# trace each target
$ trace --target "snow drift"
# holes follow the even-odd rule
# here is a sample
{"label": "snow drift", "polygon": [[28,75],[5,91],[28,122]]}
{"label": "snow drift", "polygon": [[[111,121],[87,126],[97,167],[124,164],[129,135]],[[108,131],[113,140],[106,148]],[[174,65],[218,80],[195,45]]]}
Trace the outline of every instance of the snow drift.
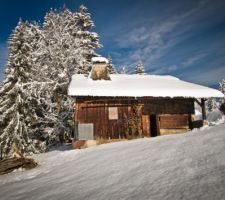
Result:
{"label": "snow drift", "polygon": [[210,127],[180,135],[175,135],[152,138],[140,139],[124,142],[114,143],[81,150],[59,151],[55,151],[35,156],[40,163],[39,167],[31,171],[17,172],[0,177],[0,189],[1,199],[8,199],[12,200],[17,199],[55,199],[83,199],[97,200],[120,199],[139,199],[144,200],[151,199],[158,200],[167,199],[171,200],[182,199],[225,199],[225,123],[214,127]]}

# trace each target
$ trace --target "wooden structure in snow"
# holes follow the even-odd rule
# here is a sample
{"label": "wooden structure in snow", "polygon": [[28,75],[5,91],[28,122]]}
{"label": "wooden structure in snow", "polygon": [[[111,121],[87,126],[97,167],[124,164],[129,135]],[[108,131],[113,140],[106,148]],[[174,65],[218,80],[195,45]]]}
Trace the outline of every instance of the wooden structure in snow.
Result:
{"label": "wooden structure in snow", "polygon": [[194,99],[178,99],[156,98],[149,98],[145,97],[141,98],[122,97],[118,98],[100,97],[77,97],[75,107],[75,121],[82,124],[91,123],[94,125],[94,139],[101,138],[107,139],[110,138],[114,139],[121,138],[128,138],[128,139],[140,137],[147,137],[160,135],[173,132],[174,133],[181,132],[187,130],[191,127],[192,119],[192,114],[194,114]]}
{"label": "wooden structure in snow", "polygon": [[[206,120],[205,107],[205,100],[210,97],[222,97],[223,94],[214,89],[186,82],[174,77],[170,76],[138,75],[126,75],[118,74],[110,75],[110,79],[103,77],[107,77],[104,72],[104,76],[93,80],[91,74],[88,78],[83,75],[73,75],[68,91],[71,96],[75,97],[75,113],[74,120],[78,127],[76,139],[114,139],[125,138],[129,139],[141,137],[149,137],[167,134],[184,132],[192,128],[193,124],[194,106],[195,101],[202,107],[203,119]],[[102,72],[105,63],[98,60],[93,63],[93,69],[91,73],[98,68],[99,63]],[[104,67],[107,68],[107,62]]]}

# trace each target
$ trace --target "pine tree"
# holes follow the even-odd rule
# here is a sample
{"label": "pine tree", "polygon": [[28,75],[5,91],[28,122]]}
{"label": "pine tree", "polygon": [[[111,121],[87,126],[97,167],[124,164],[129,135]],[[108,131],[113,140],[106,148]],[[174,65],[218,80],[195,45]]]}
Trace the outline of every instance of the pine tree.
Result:
{"label": "pine tree", "polygon": [[99,47],[100,47],[98,35],[90,30],[94,25],[89,14],[84,6],[81,6],[78,12],[73,13],[67,9],[61,11],[53,10],[46,14],[43,27],[43,38],[42,47],[39,51],[40,58],[37,64],[42,69],[43,77],[47,77],[47,81],[52,81],[56,83],[48,87],[52,89],[52,98],[53,112],[51,112],[53,116],[52,119],[56,116],[58,116],[54,123],[54,128],[50,130],[54,133],[57,133],[59,127],[65,126],[65,123],[72,117],[73,103],[72,99],[67,94],[67,89],[72,75],[76,73],[88,74],[91,68],[91,57],[95,54],[94,50]]}
{"label": "pine tree", "polygon": [[144,66],[142,62],[139,62],[136,66],[135,70],[136,74],[142,75],[145,74],[145,70]]}
{"label": "pine tree", "polygon": [[218,108],[218,107],[216,98],[209,98],[206,102],[206,107],[209,112],[211,112],[219,109]]}
{"label": "pine tree", "polygon": [[1,81],[0,84],[0,91],[3,86],[3,83]]}
{"label": "pine tree", "polygon": [[9,55],[6,72],[6,79],[2,88],[1,89],[0,94],[1,98],[0,103],[0,144],[5,154],[9,154],[13,153],[12,147],[14,143],[17,146],[21,152],[38,152],[37,144],[38,142],[35,137],[31,132],[32,128],[31,128],[36,122],[38,118],[35,111],[35,107],[33,103],[34,99],[32,93],[32,78],[31,74],[33,63],[31,58],[32,46],[26,41],[29,41],[29,32],[28,23],[24,22],[20,20],[17,26],[11,35],[9,41]]}
{"label": "pine tree", "polygon": [[128,72],[126,67],[124,66],[123,65],[121,72],[120,70],[120,74],[127,74]]}
{"label": "pine tree", "polygon": [[111,56],[108,56],[108,68],[109,74],[117,74],[117,71],[113,63],[112,64],[112,60]]}
{"label": "pine tree", "polygon": [[79,40],[79,44],[81,51],[80,50],[82,59],[83,58],[79,64],[80,64],[77,69],[77,73],[79,73],[88,74],[91,70],[92,63],[91,62],[91,58],[96,55],[95,50],[96,48],[100,48],[102,46],[99,42],[99,37],[97,33],[89,31],[94,27],[94,23],[91,18],[91,16],[87,9],[84,5],[81,5],[78,12],[74,14],[77,22],[76,24],[78,27],[77,37]]}
{"label": "pine tree", "polygon": [[56,83],[49,78],[49,73],[46,73],[46,66],[40,65],[40,59],[42,64],[44,58],[42,52],[44,44],[45,46],[43,32],[38,24],[35,21],[33,24],[29,22],[29,37],[27,40],[32,47],[32,51],[30,56],[32,61],[33,61],[33,65],[31,73],[32,81],[32,86],[30,89],[30,93],[32,94],[33,100],[32,100],[35,110],[37,116],[37,120],[35,124],[30,128],[32,132],[39,141],[41,141],[41,150],[44,151],[46,150],[48,144],[56,143],[57,138],[54,132],[54,122],[57,121],[56,107],[52,100],[52,88]]}
{"label": "pine tree", "polygon": [[94,26],[93,22],[90,15],[85,7],[81,6],[78,12],[72,12],[67,9],[63,9],[62,11],[52,10],[46,14],[42,29],[37,23],[28,23],[20,22],[11,36],[9,43],[9,57],[4,85],[0,90],[0,126],[3,127],[0,131],[0,144],[4,146],[5,153],[10,153],[12,145],[14,142],[22,152],[39,152],[45,150],[48,144],[53,144],[58,138],[57,134],[60,127],[65,127],[67,122],[72,116],[73,106],[72,108],[73,101],[67,94],[67,89],[72,75],[76,73],[88,74],[91,67],[91,58],[95,53],[95,49],[100,47],[98,34],[90,31]]}
{"label": "pine tree", "polygon": [[53,10],[46,14],[43,28],[45,45],[44,46],[42,52],[44,52],[44,57],[42,65],[48,66],[48,69],[50,65],[51,71],[49,74],[53,80],[57,80],[62,79],[66,82],[70,82],[71,74],[77,73],[88,74],[90,70],[91,64],[91,59],[94,54],[95,56],[95,49],[101,47],[99,43],[99,38],[97,34],[90,31],[94,25],[87,10],[84,6],[81,6],[78,12],[73,13],[67,9],[59,12],[57,10],[53,11]]}
{"label": "pine tree", "polygon": [[220,109],[225,115],[225,79],[223,79],[219,84],[219,90],[224,94],[224,98],[221,100],[220,101]]}
{"label": "pine tree", "polygon": [[[72,35],[76,27],[72,21],[74,15],[67,9],[62,10],[64,11],[59,12],[56,10],[52,10],[46,14],[43,27],[42,36],[40,43],[40,48],[36,51],[37,59],[35,64],[37,68],[41,69],[40,81],[46,83],[40,89],[39,93],[41,100],[42,104],[41,109],[41,113],[44,113],[43,118],[39,122],[39,128],[35,130],[37,134],[43,137],[48,145],[58,142],[58,128],[63,125],[66,120],[67,116],[71,115],[72,107],[72,103],[69,97],[67,95],[67,88],[70,81],[71,75],[75,73],[77,53],[72,49],[71,45],[74,39],[72,41],[70,34]],[[69,106],[68,102],[71,102]]]}
{"label": "pine tree", "polygon": [[219,84],[219,89],[225,96],[225,79],[223,79]]}

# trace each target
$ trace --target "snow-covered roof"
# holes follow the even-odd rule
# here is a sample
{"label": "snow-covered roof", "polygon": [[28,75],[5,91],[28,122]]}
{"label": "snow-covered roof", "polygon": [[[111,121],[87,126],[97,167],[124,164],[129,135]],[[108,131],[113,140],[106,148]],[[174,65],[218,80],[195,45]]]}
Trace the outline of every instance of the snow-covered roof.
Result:
{"label": "snow-covered roof", "polygon": [[107,63],[108,65],[108,59],[104,57],[94,57],[91,59],[92,63],[100,62],[101,63]]}
{"label": "snow-covered roof", "polygon": [[198,98],[221,97],[225,96],[218,90],[184,81],[172,76],[146,75],[136,75],[118,74],[110,75],[112,81],[100,80],[95,81],[81,74],[77,74],[72,76],[72,80],[69,86],[68,91],[69,96],[106,96],[135,97],[185,97]]}

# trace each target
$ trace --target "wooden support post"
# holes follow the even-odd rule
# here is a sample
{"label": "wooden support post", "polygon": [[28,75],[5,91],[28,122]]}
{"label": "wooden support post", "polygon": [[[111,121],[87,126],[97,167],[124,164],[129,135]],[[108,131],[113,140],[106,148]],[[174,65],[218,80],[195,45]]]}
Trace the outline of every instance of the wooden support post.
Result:
{"label": "wooden support post", "polygon": [[3,149],[1,145],[0,146],[0,160],[4,159],[3,158]]}
{"label": "wooden support post", "polygon": [[194,99],[195,102],[200,106],[201,106],[201,102],[197,99]]}
{"label": "wooden support post", "polygon": [[202,98],[201,101],[202,114],[202,118],[204,122],[206,119],[206,112],[205,103],[206,99]]}
{"label": "wooden support post", "polygon": [[74,124],[73,137],[73,141],[79,140],[78,135],[78,123],[79,125],[78,116],[78,112],[80,111],[80,107],[78,101],[77,103],[77,98],[74,104],[74,122],[73,120]]}
{"label": "wooden support post", "polygon": [[192,115],[190,114],[188,114],[188,123],[189,129],[191,129],[192,131],[193,127],[193,122]]}

